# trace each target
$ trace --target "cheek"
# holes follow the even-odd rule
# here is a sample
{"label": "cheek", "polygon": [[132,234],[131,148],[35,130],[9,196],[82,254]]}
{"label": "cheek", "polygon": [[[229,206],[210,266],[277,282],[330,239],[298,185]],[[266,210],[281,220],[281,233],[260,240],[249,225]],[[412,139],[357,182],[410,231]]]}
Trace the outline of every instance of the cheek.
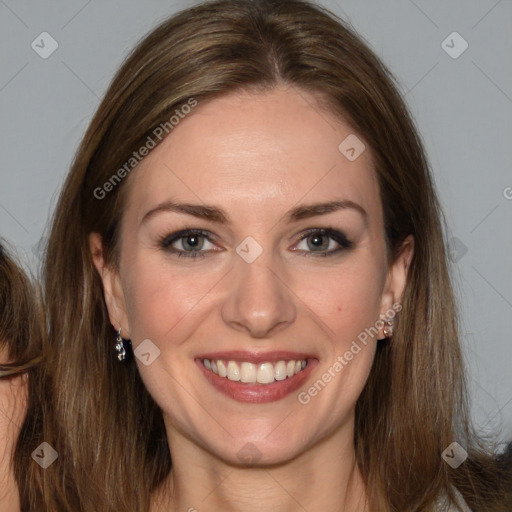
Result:
{"label": "cheek", "polygon": [[330,335],[336,338],[336,343],[342,344],[363,330],[375,324],[379,316],[383,279],[381,268],[378,263],[368,258],[354,259],[351,263],[328,272],[318,272],[300,280],[300,289],[297,294],[307,305],[331,330]]}
{"label": "cheek", "polygon": [[127,313],[132,340],[138,341],[147,338],[157,341],[166,339],[169,335],[169,331],[180,322],[180,320],[193,310],[205,296],[214,284],[211,273],[205,276],[201,271],[189,272],[177,271],[164,263],[141,257],[141,258],[125,268],[122,280]]}
{"label": "cheek", "polygon": [[300,297],[306,297],[305,301],[309,309],[315,312],[320,324],[326,325],[328,329],[322,329],[329,337],[330,345],[325,352],[325,357],[318,377],[323,382],[304,390],[300,403],[315,402],[318,412],[326,408],[324,412],[336,410],[339,418],[344,418],[355,404],[366,382],[372,366],[378,339],[378,323],[382,289],[385,277],[381,262],[373,256],[371,251],[365,251],[330,272],[319,272],[307,280],[303,280],[303,288]]}
{"label": "cheek", "polygon": [[[14,448],[17,437],[26,412],[27,396],[26,380],[21,376],[13,379],[0,381],[0,460],[8,460],[11,452]],[[7,453],[9,457],[5,459]]]}

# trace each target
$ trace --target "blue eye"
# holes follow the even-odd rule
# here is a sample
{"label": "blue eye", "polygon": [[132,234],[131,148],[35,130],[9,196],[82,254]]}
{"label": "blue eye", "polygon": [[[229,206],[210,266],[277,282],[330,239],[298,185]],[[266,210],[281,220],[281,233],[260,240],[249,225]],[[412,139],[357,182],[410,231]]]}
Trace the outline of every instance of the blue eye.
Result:
{"label": "blue eye", "polygon": [[332,228],[313,228],[302,234],[298,245],[304,241],[307,248],[295,249],[309,253],[308,255],[319,256],[330,256],[353,247],[353,243],[342,233]]}
{"label": "blue eye", "polygon": [[[206,231],[195,229],[186,229],[167,236],[161,240],[160,245],[162,248],[181,257],[192,257],[190,258],[204,257],[204,253],[205,243],[213,246]],[[207,247],[207,250],[212,250],[211,247]]]}

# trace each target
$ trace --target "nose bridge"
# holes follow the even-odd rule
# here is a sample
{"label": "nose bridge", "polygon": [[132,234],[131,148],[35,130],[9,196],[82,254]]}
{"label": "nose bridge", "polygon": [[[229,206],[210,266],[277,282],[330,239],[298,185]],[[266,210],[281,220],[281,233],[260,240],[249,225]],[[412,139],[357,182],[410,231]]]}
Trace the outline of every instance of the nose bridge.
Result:
{"label": "nose bridge", "polygon": [[249,239],[240,244],[234,257],[234,268],[230,274],[229,283],[230,291],[223,305],[222,314],[224,321],[234,328],[246,330],[254,337],[264,337],[277,326],[293,322],[295,315],[295,306],[293,300],[293,295],[284,283],[285,277],[282,269],[270,248],[266,250],[258,244],[259,248]]}

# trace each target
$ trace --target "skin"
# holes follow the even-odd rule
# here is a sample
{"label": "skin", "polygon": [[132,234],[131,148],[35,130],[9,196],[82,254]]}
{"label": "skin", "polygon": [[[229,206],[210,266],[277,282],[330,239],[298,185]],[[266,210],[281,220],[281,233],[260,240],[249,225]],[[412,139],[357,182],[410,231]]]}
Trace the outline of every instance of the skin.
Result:
{"label": "skin", "polygon": [[[255,505],[266,511],[365,511],[366,489],[354,458],[354,408],[371,368],[380,331],[307,405],[300,404],[295,392],[278,401],[264,404],[242,404],[218,392],[207,382],[193,360],[197,355],[216,350],[288,350],[314,354],[320,362],[301,390],[306,390],[346,352],[361,331],[371,326],[402,297],[414,241],[408,237],[395,263],[386,259],[381,201],[369,147],[352,163],[337,148],[352,131],[348,125],[321,110],[312,94],[292,88],[280,87],[265,93],[235,93],[200,105],[176,127],[166,140],[146,157],[130,177],[127,205],[121,224],[121,258],[117,270],[104,265],[100,236],[92,233],[90,242],[95,264],[103,280],[106,301],[112,324],[137,346],[148,338],[160,349],[160,355],[147,367],[137,360],[144,384],[162,409],[173,463],[171,476],[154,499],[152,511],[253,511]],[[159,246],[160,239],[184,228],[199,228],[215,234],[217,239],[202,246],[203,258],[178,257]],[[141,223],[146,213],[171,198],[175,202],[212,205],[222,208],[232,223],[225,225],[170,211],[157,213]],[[318,256],[316,247],[299,236],[308,228],[334,227],[355,244],[351,248],[327,257]],[[285,214],[298,205],[349,199],[365,209],[366,217],[352,207],[286,224]],[[236,246],[249,235],[261,245],[263,253],[250,265],[236,253]],[[257,448],[261,458],[250,467],[244,467],[237,453],[249,442]],[[336,241],[326,236],[323,253],[340,247]],[[172,245],[186,251],[182,239]]]}
{"label": "skin", "polygon": [[[0,512],[12,512],[20,509],[19,495],[12,470],[12,458],[15,445],[26,410],[26,375],[0,379]],[[3,345],[0,349],[0,363],[4,364],[9,362],[7,346]]]}

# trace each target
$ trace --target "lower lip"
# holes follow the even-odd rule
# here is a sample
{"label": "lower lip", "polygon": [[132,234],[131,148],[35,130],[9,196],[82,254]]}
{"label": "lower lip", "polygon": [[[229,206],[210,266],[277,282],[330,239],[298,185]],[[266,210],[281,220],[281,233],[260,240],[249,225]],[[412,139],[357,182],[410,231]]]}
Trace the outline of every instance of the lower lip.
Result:
{"label": "lower lip", "polygon": [[308,359],[308,363],[305,369],[296,374],[281,381],[276,381],[270,384],[255,384],[243,383],[239,381],[232,381],[225,377],[221,377],[206,368],[200,359],[194,360],[212,386],[223,393],[236,401],[250,403],[265,403],[277,401],[298,390],[307,379],[315,367],[318,363],[318,359]]}

